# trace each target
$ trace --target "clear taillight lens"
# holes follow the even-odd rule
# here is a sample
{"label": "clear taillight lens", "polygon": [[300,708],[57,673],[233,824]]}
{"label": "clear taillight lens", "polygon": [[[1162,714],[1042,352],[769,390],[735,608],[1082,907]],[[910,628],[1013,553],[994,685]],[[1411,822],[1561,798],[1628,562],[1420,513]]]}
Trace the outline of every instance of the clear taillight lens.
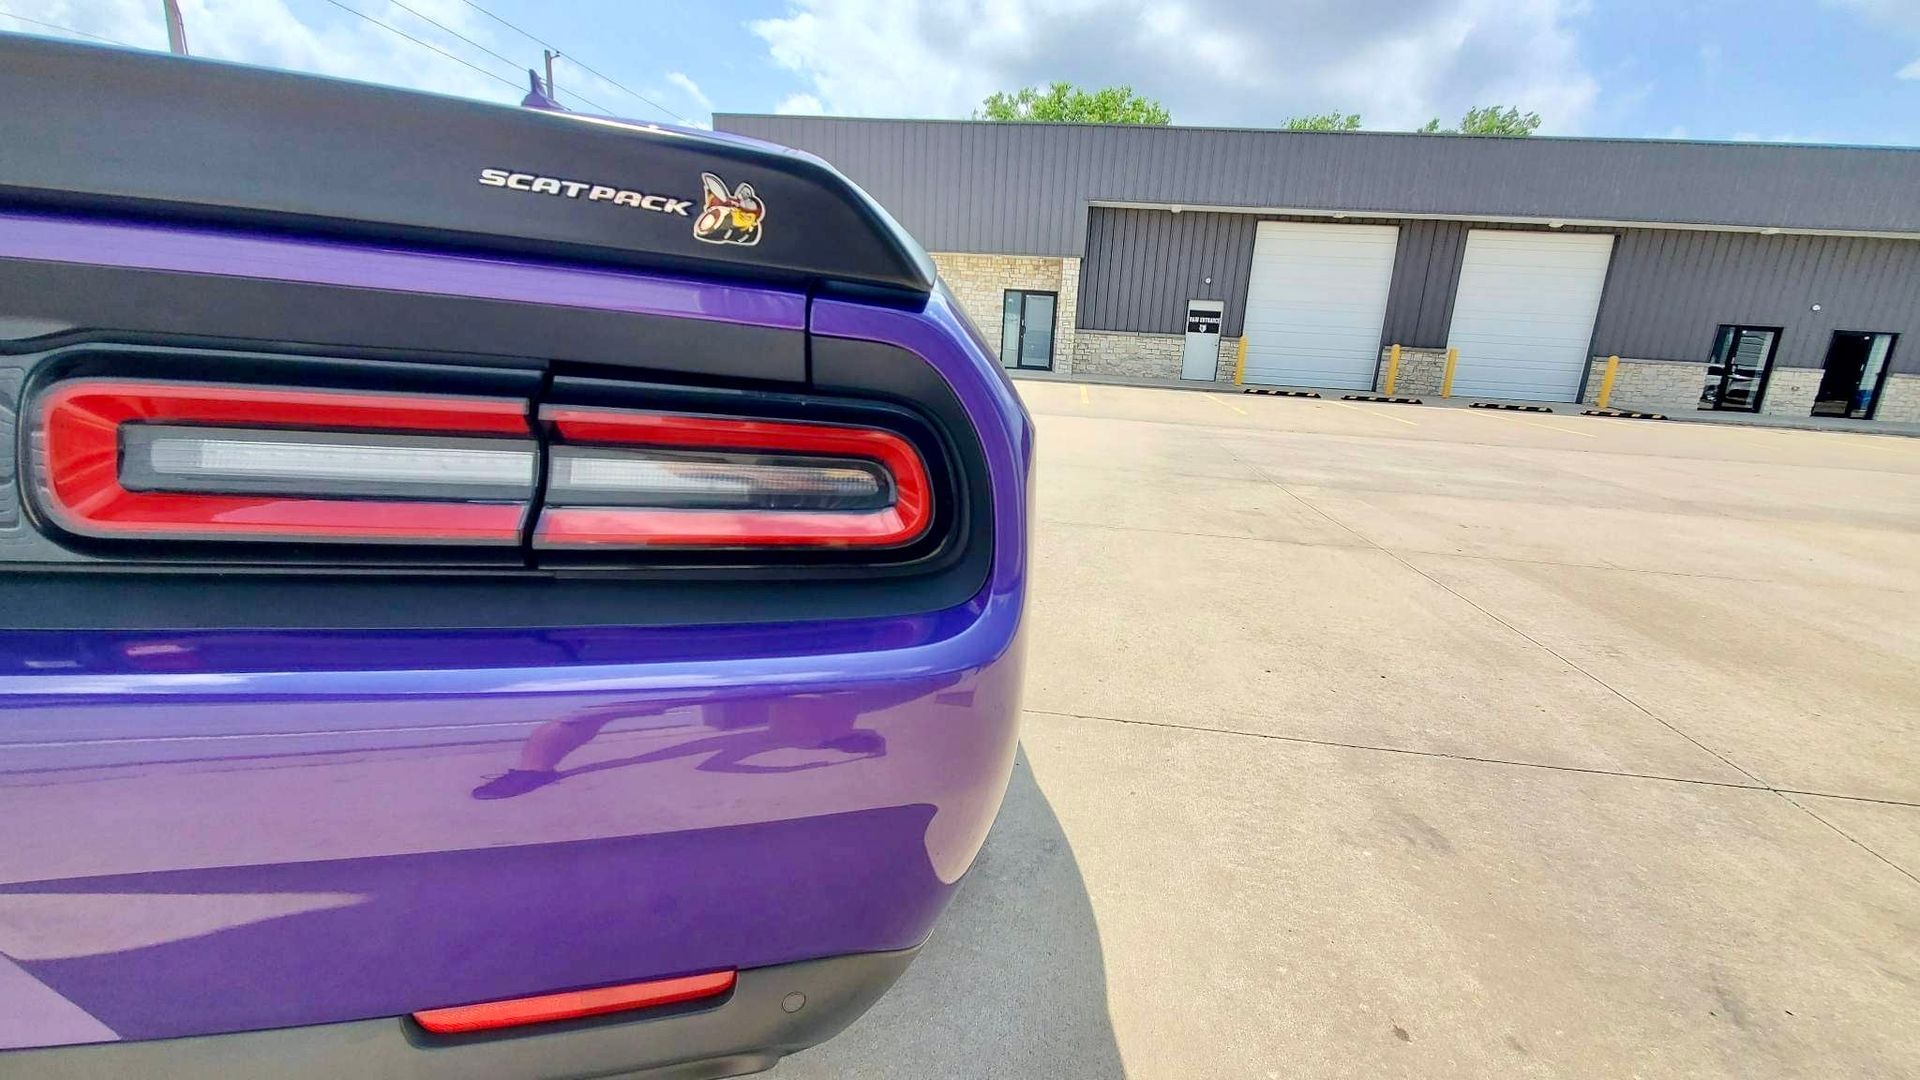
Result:
{"label": "clear taillight lens", "polygon": [[58,527],[78,535],[108,538],[399,542],[403,543],[518,544],[534,495],[538,455],[521,400],[119,381],[101,379],[61,383],[37,400],[34,431],[36,503]]}
{"label": "clear taillight lens", "polygon": [[541,412],[564,442],[551,450],[545,506],[534,532],[537,547],[893,547],[912,542],[927,530],[931,514],[928,475],[918,452],[901,436],[881,429],[773,420],[749,420],[613,410],[553,407]]}

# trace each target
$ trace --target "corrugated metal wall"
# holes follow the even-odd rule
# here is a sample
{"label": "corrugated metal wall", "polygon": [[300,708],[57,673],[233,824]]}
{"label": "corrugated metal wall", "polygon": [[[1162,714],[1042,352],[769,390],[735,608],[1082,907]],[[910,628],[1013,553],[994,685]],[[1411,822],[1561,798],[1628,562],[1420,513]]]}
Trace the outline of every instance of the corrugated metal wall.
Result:
{"label": "corrugated metal wall", "polygon": [[809,150],[832,162],[886,205],[929,250],[1075,256],[1084,251],[1089,201],[1342,211],[1358,214],[1554,218],[1920,233],[1920,150],[1590,139],[1506,139],[1374,133],[1302,133],[1196,128],[1016,124],[719,114],[717,128]]}
{"label": "corrugated metal wall", "polygon": [[[1568,227],[1565,232],[1613,232],[1618,238],[1596,327],[1595,352],[1641,359],[1702,361],[1720,323],[1743,323],[1786,328],[1775,362],[1788,367],[1820,367],[1834,330],[1867,330],[1902,334],[1894,370],[1920,373],[1920,242],[1813,236],[1775,236],[1690,230],[1605,230]],[[1225,335],[1240,335],[1255,234],[1259,220],[1319,220],[1326,219],[1096,207],[1091,209],[1078,324],[1088,329],[1178,334],[1186,299],[1195,298],[1226,301]],[[1349,218],[1349,224],[1395,224],[1401,229],[1382,342],[1430,348],[1445,347],[1467,233],[1474,228],[1516,229],[1530,226],[1416,219]]]}
{"label": "corrugated metal wall", "polygon": [[1903,335],[1895,350],[1894,371],[1920,374],[1920,242],[1822,236],[1764,236],[1738,233],[1666,230],[1625,230],[1616,244],[1612,270],[1596,328],[1595,353],[1640,358],[1700,361],[1706,357],[1718,326],[1724,323],[1784,327],[1775,364],[1790,367],[1821,367],[1835,330],[1892,332]]}
{"label": "corrugated metal wall", "polygon": [[1083,263],[1079,303],[1079,325],[1091,329],[1173,334],[1183,332],[1185,304],[1188,299],[1223,300],[1227,306],[1222,334],[1234,338],[1241,333],[1257,219],[1250,215],[1189,212],[1176,215],[1162,211],[1094,208],[1089,221],[1087,256]]}
{"label": "corrugated metal wall", "polygon": [[[1324,218],[1187,211],[1177,215],[1165,211],[1095,207],[1090,212],[1087,253],[1082,268],[1079,326],[1092,329],[1153,333],[1180,333],[1187,299],[1218,299],[1226,302],[1225,336],[1240,335],[1258,222],[1265,220],[1327,222]],[[1396,225],[1400,232],[1382,341],[1416,347],[1444,346],[1467,226],[1460,222],[1350,217],[1342,223]]]}
{"label": "corrugated metal wall", "polygon": [[1419,220],[1402,222],[1394,273],[1382,343],[1396,343],[1419,348],[1444,347],[1451,315],[1455,284],[1459,275],[1466,232],[1465,224],[1456,222]]}
{"label": "corrugated metal wall", "polygon": [[[1607,140],[1442,138],[1360,133],[1340,134],[720,115],[717,127],[810,150],[832,161],[883,202],[931,250],[1084,257],[1080,323],[1089,328],[1175,333],[1186,298],[1226,300],[1228,335],[1240,333],[1256,215],[1087,207],[1090,200],[1313,209],[1354,213],[1351,222],[1391,222],[1403,228],[1383,339],[1426,348],[1444,345],[1466,232],[1471,228],[1540,226],[1393,218],[1396,213],[1548,217],[1920,233],[1920,150]],[[1900,332],[1895,370],[1920,373],[1920,241],[1681,230],[1622,229],[1599,316],[1595,350],[1639,358],[1700,360],[1721,322],[1786,326],[1778,364],[1819,367],[1834,329]]]}

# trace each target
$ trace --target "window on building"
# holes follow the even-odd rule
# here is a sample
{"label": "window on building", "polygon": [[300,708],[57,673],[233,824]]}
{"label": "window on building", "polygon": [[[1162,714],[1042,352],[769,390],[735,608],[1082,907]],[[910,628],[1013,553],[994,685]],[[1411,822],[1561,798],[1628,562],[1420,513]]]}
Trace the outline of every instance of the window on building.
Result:
{"label": "window on building", "polygon": [[1781,329],[1776,327],[1722,325],[1719,329],[1711,356],[1698,408],[1755,412],[1759,410]]}
{"label": "window on building", "polygon": [[1048,291],[1007,290],[1004,295],[1000,357],[1003,367],[1010,368],[1050,370],[1053,365],[1053,350],[1057,293]]}
{"label": "window on building", "polygon": [[1816,416],[1871,419],[1889,369],[1896,334],[1839,330],[1833,336],[1824,363],[1822,377],[1811,412]]}

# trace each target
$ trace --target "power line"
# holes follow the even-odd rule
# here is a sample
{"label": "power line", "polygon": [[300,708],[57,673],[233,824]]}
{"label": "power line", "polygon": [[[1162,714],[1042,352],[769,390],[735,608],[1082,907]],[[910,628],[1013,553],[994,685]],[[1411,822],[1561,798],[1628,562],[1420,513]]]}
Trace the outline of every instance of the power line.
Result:
{"label": "power line", "polygon": [[[506,63],[517,71],[524,67],[520,62],[504,55],[415,9],[400,0],[388,0],[391,4],[494,58]],[[602,112],[611,112],[607,108],[575,92],[567,91],[585,103]]]}
{"label": "power line", "polygon": [[478,66],[373,17],[355,9],[338,0],[326,0],[332,5],[434,52],[517,91],[521,89],[516,83]]}
{"label": "power line", "polygon": [[[471,0],[462,0],[470,7],[524,37],[557,53],[561,53],[577,67],[688,126],[694,126],[692,121],[671,109],[599,72],[545,40],[529,32]],[[591,105],[591,101],[578,94],[572,94]],[[603,106],[593,105],[603,112],[612,112]]]}
{"label": "power line", "polygon": [[0,16],[5,16],[24,23],[122,47],[136,48],[124,42],[68,27],[18,15],[0,10]]}

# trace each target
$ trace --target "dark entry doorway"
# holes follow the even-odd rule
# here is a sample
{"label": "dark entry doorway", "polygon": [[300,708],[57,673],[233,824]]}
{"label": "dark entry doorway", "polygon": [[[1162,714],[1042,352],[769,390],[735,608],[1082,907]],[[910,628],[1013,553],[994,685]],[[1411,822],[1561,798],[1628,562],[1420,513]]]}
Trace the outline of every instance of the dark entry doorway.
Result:
{"label": "dark entry doorway", "polygon": [[1811,415],[1866,419],[1872,417],[1890,365],[1895,335],[1886,333],[1839,331],[1833,335],[1823,367],[1823,373]]}

